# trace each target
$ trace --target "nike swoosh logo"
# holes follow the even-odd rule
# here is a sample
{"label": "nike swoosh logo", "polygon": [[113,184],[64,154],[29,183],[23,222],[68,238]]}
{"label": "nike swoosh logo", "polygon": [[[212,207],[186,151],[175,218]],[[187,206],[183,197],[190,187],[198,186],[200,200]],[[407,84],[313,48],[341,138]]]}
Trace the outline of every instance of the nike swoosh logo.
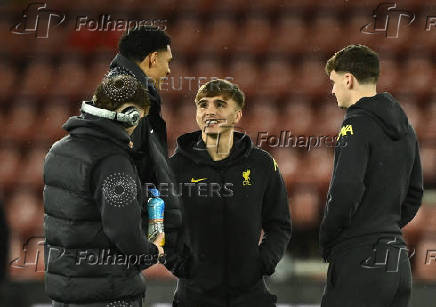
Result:
{"label": "nike swoosh logo", "polygon": [[205,180],[208,178],[201,178],[197,179],[191,178],[191,182],[194,183]]}

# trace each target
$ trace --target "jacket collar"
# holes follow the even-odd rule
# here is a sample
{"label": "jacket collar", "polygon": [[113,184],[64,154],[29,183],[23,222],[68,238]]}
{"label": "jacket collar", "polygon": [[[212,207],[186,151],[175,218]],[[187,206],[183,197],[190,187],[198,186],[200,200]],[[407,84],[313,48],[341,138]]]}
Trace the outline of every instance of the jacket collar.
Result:
{"label": "jacket collar", "polygon": [[82,112],[80,116],[75,116],[71,117],[67,120],[63,126],[63,129],[67,131],[71,135],[86,135],[99,138],[108,140],[126,149],[130,149],[129,144],[131,140],[129,135],[121,124],[113,120],[98,117]]}

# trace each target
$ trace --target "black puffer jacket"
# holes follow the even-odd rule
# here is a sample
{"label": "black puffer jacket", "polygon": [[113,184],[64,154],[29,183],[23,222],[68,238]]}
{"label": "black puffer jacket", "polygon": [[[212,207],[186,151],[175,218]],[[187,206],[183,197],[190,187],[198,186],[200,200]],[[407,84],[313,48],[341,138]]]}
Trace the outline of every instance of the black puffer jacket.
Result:
{"label": "black puffer jacket", "polygon": [[[161,99],[158,91],[155,87],[152,79],[146,76],[139,66],[122,55],[117,53],[110,66],[110,70],[107,75],[111,76],[119,74],[127,74],[133,76],[147,88],[151,104],[148,116],[142,119],[139,124],[135,129],[131,137],[134,144],[133,155],[143,184],[152,183],[157,186],[161,183],[170,183],[175,181],[171,170],[168,165],[168,156],[167,141],[166,124],[164,120],[161,116]],[[182,227],[182,217],[180,199],[175,195],[166,195],[161,197],[165,200],[165,217],[164,221],[165,229],[165,251],[168,259],[167,266],[170,270],[173,270],[176,254],[181,254],[183,250]]]}
{"label": "black puffer jacket", "polygon": [[2,282],[6,277],[7,267],[8,254],[9,248],[9,232],[2,201],[0,201],[0,286]]}
{"label": "black puffer jacket", "polygon": [[[75,303],[110,302],[115,300],[134,298],[145,295],[145,284],[140,270],[155,262],[158,252],[156,246],[147,240],[141,226],[142,220],[141,213],[146,211],[145,201],[137,171],[130,154],[129,136],[120,124],[110,120],[83,114],[79,117],[71,117],[63,127],[70,133],[52,146],[46,157],[44,165],[44,206],[45,212],[44,227],[46,240],[45,251],[45,262],[46,266],[45,281],[46,291],[50,298],[60,302]],[[122,255],[132,255],[129,261]]]}

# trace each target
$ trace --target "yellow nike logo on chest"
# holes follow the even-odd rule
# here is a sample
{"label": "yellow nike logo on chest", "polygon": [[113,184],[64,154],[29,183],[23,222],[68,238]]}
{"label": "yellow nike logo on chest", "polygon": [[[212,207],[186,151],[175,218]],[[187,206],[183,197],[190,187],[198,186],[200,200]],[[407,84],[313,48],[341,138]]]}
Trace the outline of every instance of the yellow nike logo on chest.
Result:
{"label": "yellow nike logo on chest", "polygon": [[201,178],[197,179],[191,178],[191,182],[194,183],[205,180],[208,178]]}

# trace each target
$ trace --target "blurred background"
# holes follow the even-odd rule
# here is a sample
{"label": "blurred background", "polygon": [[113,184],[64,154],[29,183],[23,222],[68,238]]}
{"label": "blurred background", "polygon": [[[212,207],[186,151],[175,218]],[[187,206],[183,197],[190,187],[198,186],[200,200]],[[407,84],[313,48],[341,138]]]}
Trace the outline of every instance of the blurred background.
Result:
{"label": "blurred background", "polygon": [[[255,143],[260,132],[278,136],[283,129],[297,136],[336,136],[345,112],[337,108],[324,67],[325,62],[335,52],[349,44],[366,44],[380,54],[381,74],[378,91],[389,91],[400,101],[419,137],[426,192],[422,207],[413,221],[403,230],[410,249],[414,278],[413,306],[434,306],[436,283],[436,261],[429,263],[429,251],[436,255],[436,90],[434,83],[436,75],[436,28],[431,26],[431,16],[436,16],[436,4],[423,1],[397,1],[397,10],[416,18],[408,27],[409,19],[392,10],[386,31],[374,29],[374,11],[381,2],[376,1],[304,0],[187,0],[183,1],[169,0],[156,1],[130,0],[108,1],[76,0],[45,1],[49,13],[41,11],[37,32],[20,33],[20,24],[31,23],[32,13],[27,11],[27,21],[22,15],[30,1],[2,1],[0,5],[0,132],[0,195],[9,229],[9,241],[1,239],[8,248],[6,277],[2,292],[4,302],[1,306],[30,306],[49,302],[43,291],[42,223],[43,219],[42,170],[43,160],[51,144],[65,135],[61,127],[68,117],[79,114],[81,100],[92,98],[92,93],[107,71],[110,62],[116,53],[117,42],[123,31],[94,29],[102,14],[110,15],[111,19],[159,21],[171,36],[174,59],[167,85],[161,90],[163,117],[167,122],[170,152],[174,150],[176,136],[196,129],[193,100],[199,85],[215,77],[228,79],[238,84],[247,96],[247,105],[239,130],[248,133]],[[275,157],[287,185],[294,230],[287,254],[268,283],[284,307],[298,304],[319,305],[327,266],[321,260],[317,244],[318,231],[333,163],[333,149],[324,145],[310,150],[293,146],[282,148],[264,144],[263,148]],[[175,285],[175,278],[161,266],[155,266],[144,272],[148,279],[148,304],[170,303]],[[56,27],[55,17],[49,27],[46,22],[51,11],[66,19]],[[89,27],[77,29],[79,17],[87,18]],[[379,23],[388,13],[382,10],[376,12]]]}

